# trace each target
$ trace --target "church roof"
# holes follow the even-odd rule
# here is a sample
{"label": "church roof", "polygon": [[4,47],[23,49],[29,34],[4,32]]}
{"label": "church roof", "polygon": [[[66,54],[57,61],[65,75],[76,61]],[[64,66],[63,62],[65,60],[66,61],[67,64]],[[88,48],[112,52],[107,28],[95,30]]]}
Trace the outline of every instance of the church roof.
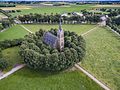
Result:
{"label": "church roof", "polygon": [[52,47],[56,47],[55,46],[57,42],[57,38],[58,39],[56,36],[49,32],[46,32],[43,37],[43,40],[44,42]]}

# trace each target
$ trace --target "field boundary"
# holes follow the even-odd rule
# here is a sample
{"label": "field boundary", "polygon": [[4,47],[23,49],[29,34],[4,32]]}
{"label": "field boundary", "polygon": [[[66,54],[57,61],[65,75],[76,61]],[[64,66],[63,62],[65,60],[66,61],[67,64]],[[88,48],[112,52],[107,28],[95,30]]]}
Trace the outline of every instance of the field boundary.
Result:
{"label": "field boundary", "polygon": [[26,64],[23,64],[19,65],[13,68],[8,72],[4,74],[1,76],[0,75],[0,80],[1,80],[7,77],[20,69],[26,66],[24,65]]}
{"label": "field boundary", "polygon": [[[78,64],[75,64],[75,67],[79,70],[81,71],[90,78],[94,81],[101,87],[106,90],[110,90],[110,89],[96,78],[91,74],[84,69]],[[88,34],[90,32],[96,30],[96,28],[100,27],[99,26],[95,27],[92,29],[80,35],[84,36]]]}
{"label": "field boundary", "polygon": [[75,64],[75,67],[79,70],[81,71],[90,78],[94,81],[100,86],[104,89],[107,90],[111,90],[105,85],[92,75],[84,69],[78,64]]}
{"label": "field boundary", "polygon": [[95,29],[99,27],[97,26],[93,28],[86,32],[80,35],[83,36],[94,30],[97,30]]}
{"label": "field boundary", "polygon": [[31,33],[33,33],[33,32],[29,30],[29,29],[22,25],[19,25],[27,31]]}
{"label": "field boundary", "polygon": [[114,30],[112,29],[110,28],[112,27],[107,26],[110,30],[119,36],[120,36],[120,34]]}

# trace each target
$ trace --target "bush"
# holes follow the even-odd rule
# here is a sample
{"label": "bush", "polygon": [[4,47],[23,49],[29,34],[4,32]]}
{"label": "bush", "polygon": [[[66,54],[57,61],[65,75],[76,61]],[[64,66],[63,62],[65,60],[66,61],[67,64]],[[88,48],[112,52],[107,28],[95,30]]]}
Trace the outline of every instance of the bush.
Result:
{"label": "bush", "polygon": [[[24,61],[27,65],[29,67],[33,69],[49,71],[60,71],[68,68],[74,66],[74,64],[80,62],[83,58],[85,55],[85,40],[80,36],[75,33],[76,32],[65,31],[65,41],[64,50],[60,52],[60,51],[54,48],[52,48],[48,45],[46,45],[43,41],[43,35],[45,31],[41,30],[35,33],[36,34],[31,34],[25,37],[25,39],[22,44],[20,50],[20,55],[24,60]],[[57,32],[57,30],[56,29],[52,30],[51,28],[50,32],[52,32],[55,36]]]}
{"label": "bush", "polygon": [[21,44],[23,40],[24,39],[14,39],[12,40],[8,40],[0,41],[0,48],[3,49],[4,49],[16,46],[21,45]]}
{"label": "bush", "polygon": [[6,69],[8,65],[7,61],[3,58],[0,58],[0,69],[2,70]]}

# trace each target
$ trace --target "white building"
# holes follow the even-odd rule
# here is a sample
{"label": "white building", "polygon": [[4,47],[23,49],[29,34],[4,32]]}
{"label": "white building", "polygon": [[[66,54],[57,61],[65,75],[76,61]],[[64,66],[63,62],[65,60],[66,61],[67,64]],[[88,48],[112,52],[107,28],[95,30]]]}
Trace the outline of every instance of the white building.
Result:
{"label": "white building", "polygon": [[106,26],[107,16],[103,16],[99,18],[101,19],[100,26]]}

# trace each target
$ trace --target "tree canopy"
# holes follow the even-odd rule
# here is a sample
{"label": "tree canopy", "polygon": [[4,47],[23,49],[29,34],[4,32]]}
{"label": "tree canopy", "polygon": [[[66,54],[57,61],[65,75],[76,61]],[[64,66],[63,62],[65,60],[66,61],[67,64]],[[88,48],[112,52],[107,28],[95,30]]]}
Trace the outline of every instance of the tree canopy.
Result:
{"label": "tree canopy", "polygon": [[[24,61],[27,65],[29,67],[33,69],[49,71],[60,71],[68,68],[74,66],[74,64],[80,62],[83,58],[85,55],[85,41],[82,36],[80,36],[74,32],[66,31],[64,32],[65,40],[64,50],[60,52],[60,51],[55,48],[50,47],[50,46],[45,44],[43,41],[43,35],[45,31],[44,30],[40,30],[34,34],[32,34],[25,36],[25,40],[22,43],[20,50],[20,54],[24,60]],[[52,34],[56,35],[57,31],[56,29],[52,29],[48,32],[54,33]]]}

